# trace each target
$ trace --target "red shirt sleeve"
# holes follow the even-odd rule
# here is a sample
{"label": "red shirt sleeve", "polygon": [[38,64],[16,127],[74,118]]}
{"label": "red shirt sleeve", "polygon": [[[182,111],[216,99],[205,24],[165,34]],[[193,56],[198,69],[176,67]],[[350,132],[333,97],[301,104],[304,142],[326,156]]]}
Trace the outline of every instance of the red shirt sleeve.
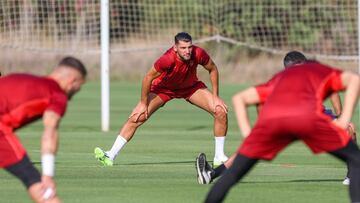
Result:
{"label": "red shirt sleeve", "polygon": [[328,86],[334,91],[339,91],[344,89],[344,85],[342,84],[341,77],[342,71],[338,69],[333,69],[333,70],[328,81]]}
{"label": "red shirt sleeve", "polygon": [[195,52],[198,63],[199,64],[204,66],[205,65],[209,62],[210,58],[210,57],[206,52],[205,50],[199,47],[196,47]]}
{"label": "red shirt sleeve", "polygon": [[174,59],[172,53],[171,55],[171,50],[169,50],[161,56],[154,64],[154,68],[159,72],[164,72],[168,70],[174,63]]}
{"label": "red shirt sleeve", "polygon": [[264,103],[268,97],[272,92],[274,88],[274,84],[275,84],[278,78],[276,74],[274,77],[267,82],[256,86],[255,87],[258,94],[259,95],[260,103]]}
{"label": "red shirt sleeve", "polygon": [[266,83],[258,85],[255,87],[258,94],[259,95],[260,103],[264,103],[266,99],[270,93],[270,89],[272,89],[267,85],[269,84]]}
{"label": "red shirt sleeve", "polygon": [[50,102],[46,110],[50,110],[55,112],[59,114],[62,118],[63,117],[66,111],[67,105],[67,100],[68,100],[66,95],[62,93],[54,93],[50,99]]}

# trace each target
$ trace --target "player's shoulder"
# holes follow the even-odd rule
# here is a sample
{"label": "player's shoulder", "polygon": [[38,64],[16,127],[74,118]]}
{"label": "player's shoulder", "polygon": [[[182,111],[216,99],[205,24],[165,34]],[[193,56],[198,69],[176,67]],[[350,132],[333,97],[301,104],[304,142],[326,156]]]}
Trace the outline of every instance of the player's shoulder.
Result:
{"label": "player's shoulder", "polygon": [[11,84],[15,83],[20,84],[18,83],[25,85],[29,85],[41,80],[41,78],[42,77],[27,73],[13,73],[6,75],[0,78],[2,83],[7,83]]}
{"label": "player's shoulder", "polygon": [[201,59],[205,58],[208,59],[210,57],[206,51],[206,50],[198,46],[193,45],[193,52],[195,56],[197,59]]}
{"label": "player's shoulder", "polygon": [[58,82],[51,78],[47,76],[34,75],[30,74],[23,74],[22,77],[26,79],[24,81],[28,80],[31,85],[35,86],[39,89],[47,89],[51,91],[52,92],[57,92],[64,93],[64,92],[61,88]]}
{"label": "player's shoulder", "polygon": [[198,54],[201,54],[206,53],[205,49],[201,47],[194,45],[193,46],[193,51]]}
{"label": "player's shoulder", "polygon": [[176,53],[174,49],[172,48],[170,48],[164,52],[160,57],[159,60],[174,61],[175,57],[176,57]]}
{"label": "player's shoulder", "polygon": [[305,63],[301,65],[303,67],[311,69],[309,70],[320,69],[318,70],[325,69],[329,70],[333,70],[337,69],[329,65],[322,63],[319,62],[314,60],[310,60]]}
{"label": "player's shoulder", "polygon": [[309,65],[311,65],[310,70],[312,70],[312,72],[315,72],[320,75],[328,75],[333,74],[338,75],[342,73],[343,71],[341,69],[325,64],[317,62],[318,63],[314,62]]}
{"label": "player's shoulder", "polygon": [[32,74],[26,73],[13,73],[5,76],[3,77],[13,78],[17,78],[30,79],[34,79],[40,77]]}
{"label": "player's shoulder", "polygon": [[173,48],[170,48],[157,59],[154,64],[154,66],[159,72],[162,69],[172,66],[175,64],[176,56],[176,54]]}

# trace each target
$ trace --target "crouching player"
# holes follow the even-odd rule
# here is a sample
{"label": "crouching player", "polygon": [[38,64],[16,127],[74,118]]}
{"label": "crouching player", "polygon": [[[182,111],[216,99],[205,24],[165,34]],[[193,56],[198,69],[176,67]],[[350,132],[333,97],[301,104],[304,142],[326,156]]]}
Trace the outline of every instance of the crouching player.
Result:
{"label": "crouching player", "polygon": [[[326,152],[349,164],[350,170],[349,176],[350,180],[350,198],[352,202],[360,202],[360,150],[346,131],[359,96],[360,90],[360,78],[357,74],[332,68],[316,62],[308,61],[304,63],[284,70],[273,76],[271,80],[255,87],[251,87],[233,96],[233,102],[239,128],[246,138],[237,151],[232,164],[214,185],[206,198],[207,203],[223,201],[229,190],[250,171],[260,159],[273,160],[279,152],[291,143],[297,140],[301,141],[309,147],[313,153]],[[337,120],[332,120],[323,113],[322,103],[331,93],[345,91],[343,111]],[[260,103],[264,104],[254,128],[251,129],[247,108],[251,105],[256,105]]]}
{"label": "crouching player", "polygon": [[[35,203],[56,203],[61,202],[57,195],[55,183],[53,179],[55,168],[55,156],[58,146],[58,128],[60,121],[66,110],[67,102],[74,94],[80,90],[81,85],[85,82],[85,78],[87,73],[83,64],[78,60],[72,57],[65,57],[59,64],[48,76],[44,77],[36,76],[28,74],[11,74],[0,78],[0,168],[3,168],[21,180],[27,189],[28,193]],[[38,171],[31,163],[25,149],[18,138],[14,131],[32,122],[43,117],[43,122],[44,128],[41,140],[41,150],[42,176]]]}
{"label": "crouching player", "polygon": [[[196,160],[196,168],[198,176],[198,180],[199,184],[208,184],[221,175],[226,169],[230,167],[232,163],[235,156],[231,156],[228,161],[218,167],[213,169],[207,161],[205,153],[200,153]],[[338,93],[336,91],[329,97],[335,113],[330,109],[323,106],[323,112],[327,115],[332,119],[337,119],[341,115],[342,109],[341,101]],[[306,62],[307,58],[301,53],[297,51],[292,51],[287,53],[283,61],[285,68],[292,67],[296,67],[296,65],[300,65]],[[348,126],[346,130],[356,144],[356,131],[353,123],[349,122]],[[350,183],[349,174],[350,168],[347,164],[347,174],[343,182],[344,185],[349,185]],[[262,104],[257,106],[258,113],[259,111],[260,113]]]}

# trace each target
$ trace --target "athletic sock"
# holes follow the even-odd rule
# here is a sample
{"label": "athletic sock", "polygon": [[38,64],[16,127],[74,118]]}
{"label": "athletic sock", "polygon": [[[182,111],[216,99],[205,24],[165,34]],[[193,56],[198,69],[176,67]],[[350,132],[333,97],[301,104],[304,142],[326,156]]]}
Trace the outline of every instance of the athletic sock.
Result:
{"label": "athletic sock", "polygon": [[224,152],[224,148],[225,136],[221,136],[223,137],[215,137],[215,157],[216,157],[220,158],[225,156]]}
{"label": "athletic sock", "polygon": [[114,160],[120,151],[125,145],[127,142],[127,140],[120,135],[118,135],[111,149],[109,149],[111,150],[106,152],[106,153],[112,161],[113,160]]}

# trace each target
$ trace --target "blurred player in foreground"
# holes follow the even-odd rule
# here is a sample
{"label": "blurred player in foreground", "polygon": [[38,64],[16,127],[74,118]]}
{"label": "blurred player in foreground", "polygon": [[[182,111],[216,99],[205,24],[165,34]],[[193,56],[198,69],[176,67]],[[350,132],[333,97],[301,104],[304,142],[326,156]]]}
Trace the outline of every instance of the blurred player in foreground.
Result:
{"label": "blurred player in foreground", "polygon": [[[333,107],[334,111],[324,106],[324,113],[329,116],[333,119],[337,119],[341,114],[342,110],[341,100],[339,94],[336,92],[329,96],[329,98]],[[288,53],[287,53],[283,60],[285,68],[290,67],[297,64],[301,64],[307,61],[307,58],[300,52],[296,51],[292,51]],[[354,124],[350,121],[349,124],[346,130],[351,137],[354,141],[356,144],[356,132]],[[350,167],[347,165],[348,170],[345,179],[344,178],[343,183],[344,185],[348,185],[350,184],[349,173]]]}
{"label": "blurred player in foreground", "polygon": [[[343,161],[348,163],[350,168],[350,197],[353,202],[360,202],[360,151],[346,131],[359,96],[360,84],[360,78],[357,74],[332,68],[316,62],[309,61],[305,63],[296,65],[280,72],[267,82],[255,87],[251,87],[235,95],[233,99],[238,125],[245,139],[239,148],[231,166],[214,185],[208,195],[205,202],[221,202],[232,186],[236,183],[256,164],[259,159],[271,160],[290,143],[297,140],[301,140],[315,153],[327,152]],[[335,121],[324,113],[322,102],[333,93],[345,90],[344,104],[342,113]],[[246,108],[251,105],[255,105],[263,103],[258,119],[253,129],[251,128]]]}
{"label": "blurred player in foreground", "polygon": [[[67,102],[74,94],[80,90],[81,85],[85,82],[85,78],[87,73],[85,67],[78,59],[71,57],[65,57],[60,62],[48,76],[44,77],[36,76],[28,74],[11,74],[0,78],[0,166],[21,180],[26,187],[28,193],[34,202],[42,203],[47,202],[56,203],[60,201],[56,193],[56,187],[53,179],[55,168],[55,156],[58,146],[58,131],[59,123],[66,110]],[[31,163],[24,147],[23,147],[14,131],[32,122],[43,117],[43,122],[44,128],[41,140],[41,150],[42,176],[38,171]]]}
{"label": "blurred player in foreground", "polygon": [[[130,141],[138,127],[142,125],[154,112],[171,100],[175,98],[181,98],[211,114],[214,118],[215,153],[214,160],[214,165],[220,165],[228,159],[224,153],[224,144],[227,131],[227,107],[223,100],[219,97],[219,89],[218,87],[219,75],[217,67],[206,52],[201,48],[193,45],[191,36],[187,33],[182,32],[175,35],[175,44],[162,55],[154,64],[144,77],[142,83],[141,96],[140,100],[121,129],[112,147],[109,151],[104,151],[98,147],[95,148],[95,157],[105,166],[112,166],[115,158],[126,143]],[[196,72],[198,64],[203,66],[209,73],[212,87],[211,93],[204,83],[198,80]]]}
{"label": "blurred player in foreground", "polygon": [[[228,161],[214,169],[211,168],[207,161],[204,153],[200,153],[196,160],[196,168],[198,175],[198,180],[199,184],[208,184],[221,175],[226,169],[230,167],[234,158],[236,154],[234,154],[230,157]],[[339,93],[335,92],[329,96],[332,105],[334,109],[335,113],[330,109],[325,108],[325,105],[323,108],[324,113],[332,119],[338,118],[342,111],[342,107],[340,98]],[[305,63],[307,60],[305,56],[300,52],[296,51],[292,51],[287,53],[283,61],[285,68],[292,67],[297,67],[293,65],[301,64]],[[353,123],[349,122],[347,129],[348,134],[351,136],[356,144],[356,133],[355,128]],[[348,171],[346,176],[342,183],[345,185],[349,185],[350,181],[349,176],[349,167],[347,164]],[[261,110],[262,104],[260,104],[256,107],[259,113]]]}

